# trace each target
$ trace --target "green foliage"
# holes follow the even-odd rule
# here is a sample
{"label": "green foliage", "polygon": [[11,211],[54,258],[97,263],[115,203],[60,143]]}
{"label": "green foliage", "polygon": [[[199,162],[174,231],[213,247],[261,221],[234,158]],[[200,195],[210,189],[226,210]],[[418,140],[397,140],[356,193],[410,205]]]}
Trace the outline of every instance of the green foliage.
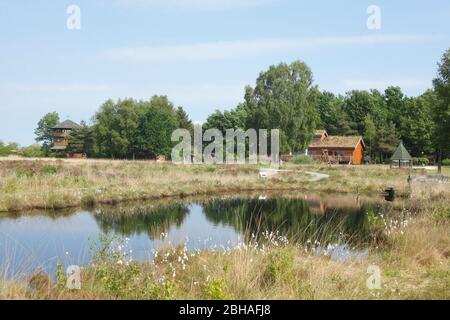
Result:
{"label": "green foliage", "polygon": [[42,147],[44,152],[48,154],[50,150],[52,142],[52,128],[58,124],[60,120],[59,116],[57,112],[50,112],[45,115],[39,120],[38,125],[34,132],[36,136],[36,141],[42,143]]}
{"label": "green foliage", "polygon": [[374,104],[375,100],[369,92],[365,91],[355,90],[350,91],[352,92],[348,92],[345,99],[344,110],[348,115],[354,126],[357,130],[360,133],[364,132],[364,122],[366,115],[374,113],[375,108]]}
{"label": "green foliage", "polygon": [[442,154],[450,154],[450,141],[449,137],[450,127],[450,47],[444,54],[438,65],[438,77],[433,80],[433,86],[438,98],[437,102],[433,105],[433,118],[435,125],[435,138],[434,138],[436,146]]}
{"label": "green foliage", "polygon": [[340,96],[336,96],[332,93],[325,91],[319,95],[318,103],[319,121],[317,128],[322,128],[326,130],[330,135],[350,135],[356,132],[351,128],[350,123],[350,119],[347,113],[343,110],[343,106],[345,102],[344,97]]}
{"label": "green foliage", "polygon": [[434,137],[434,131],[433,110],[434,106],[437,102],[437,97],[435,93],[429,90],[417,98],[407,98],[404,103],[404,111],[400,116],[399,133],[406,147],[412,155],[420,156],[423,154],[432,154],[435,150],[433,141]]}
{"label": "green foliage", "polygon": [[171,140],[171,135],[174,130],[178,128],[178,120],[172,104],[167,99],[167,97],[153,97],[141,120],[139,131],[138,143],[139,149],[144,150],[154,158],[159,155],[170,156],[173,143]]}
{"label": "green foliage", "polygon": [[245,104],[240,103],[235,109],[230,111],[226,111],[222,112],[218,110],[216,110],[208,117],[206,122],[203,126],[204,131],[205,130],[214,128],[220,130],[225,137],[226,129],[232,129],[236,130],[239,129],[246,130],[247,112]]}
{"label": "green foliage", "polygon": [[93,153],[94,147],[93,128],[88,126],[83,122],[81,124],[81,128],[75,128],[71,133],[68,138],[68,142],[67,151],[71,153],[84,153],[90,155]]}
{"label": "green foliage", "polygon": [[372,155],[373,144],[376,138],[376,134],[377,134],[375,125],[371,115],[369,113],[364,119],[364,140],[366,143],[369,155]]}
{"label": "green foliage", "polygon": [[142,293],[138,296],[140,299],[151,300],[175,300],[174,290],[175,292],[175,286],[173,282],[168,280],[161,284],[155,284],[151,278],[147,278],[147,284],[144,288]]}
{"label": "green foliage", "polygon": [[270,284],[279,281],[288,279],[292,274],[294,267],[294,256],[292,250],[288,248],[284,248],[270,253],[268,257],[268,264],[265,271],[265,275],[264,279]]}
{"label": "green foliage", "polygon": [[8,156],[17,153],[17,152],[19,148],[18,144],[14,143],[5,144],[4,142],[0,140],[0,156]]}
{"label": "green foliage", "polygon": [[17,177],[22,178],[20,177],[24,177],[29,178],[34,176],[35,175],[35,171],[31,168],[27,168],[17,167],[15,171]]}
{"label": "green foliage", "polygon": [[[172,132],[178,128],[184,128],[192,131],[193,126],[191,121],[181,106],[176,109],[166,96],[153,96],[150,101],[137,101],[132,99],[120,100],[116,102],[109,100],[105,102],[96,114],[94,118],[94,124],[91,135],[86,129],[82,136],[94,136],[94,152],[96,156],[116,158],[154,158],[159,155],[170,156],[172,146],[171,137]],[[89,150],[85,143],[75,143],[76,148],[85,150]],[[78,145],[83,145],[83,148],[79,148]],[[83,142],[87,139],[81,139]],[[76,136],[72,139],[76,140]]]}
{"label": "green foliage", "polygon": [[299,155],[301,156],[295,156],[289,161],[295,164],[312,164],[316,162],[309,156],[303,155]]}
{"label": "green foliage", "polygon": [[385,227],[385,220],[383,216],[378,213],[373,209],[369,209],[367,213],[369,227],[373,229]]}
{"label": "green foliage", "polygon": [[137,145],[138,129],[140,121],[140,117],[143,112],[143,104],[130,99],[120,100],[116,102],[109,100],[104,103],[94,117],[94,134],[96,138],[96,152],[103,156],[108,156],[112,158],[129,158],[133,156],[137,149]]}
{"label": "green foliage", "polygon": [[432,154],[435,149],[433,140],[434,130],[434,122],[432,118],[433,108],[436,103],[436,94],[430,90],[416,98],[406,97],[399,87],[389,87],[382,93],[376,90],[365,91],[355,90],[348,92],[345,97],[337,96],[325,91],[320,94],[318,108],[320,119],[318,128],[324,128],[331,135],[362,135],[366,144],[368,154],[379,162],[383,162],[389,158],[401,139],[412,155],[419,156]]}
{"label": "green foliage", "polygon": [[62,263],[58,261],[56,271],[56,276],[57,284],[60,289],[64,289],[66,286],[67,280],[67,276],[65,272],[63,270],[63,265]]}
{"label": "green foliage", "polygon": [[193,124],[185,110],[184,110],[181,106],[176,109],[176,115],[178,124],[178,128],[181,128],[189,130],[191,133],[193,130]]}
{"label": "green foliage", "polygon": [[282,63],[276,66],[269,67],[269,70],[262,72],[257,79],[255,88],[247,87],[245,97],[247,113],[246,127],[257,129],[280,129],[280,147],[282,152],[304,150],[308,145],[312,136],[318,116],[316,112],[319,92],[313,84],[312,72],[306,64],[300,61],[296,61],[289,65]]}
{"label": "green foliage", "polygon": [[446,223],[450,222],[450,207],[438,206],[440,207],[435,208],[432,214],[433,219],[437,222],[440,223]]}
{"label": "green foliage", "polygon": [[393,122],[391,122],[384,125],[379,128],[377,134],[377,138],[374,144],[375,151],[380,155],[380,160],[382,161],[389,158],[393,153],[400,142],[397,131]]}
{"label": "green foliage", "polygon": [[210,281],[205,285],[204,290],[205,294],[206,294],[208,299],[217,300],[226,300],[230,299],[226,294],[226,285],[224,280],[222,279],[215,279]]}
{"label": "green foliage", "polygon": [[442,162],[443,165],[446,166],[450,166],[450,159],[444,159]]}
{"label": "green foliage", "polygon": [[36,158],[43,157],[46,155],[44,150],[37,144],[34,144],[27,147],[22,148],[21,150],[21,154],[25,157]]}
{"label": "green foliage", "polygon": [[414,158],[413,159],[413,164],[416,165],[424,166],[429,165],[429,161],[428,158],[422,157],[416,157]]}
{"label": "green foliage", "polygon": [[44,174],[56,174],[58,170],[57,171],[57,167],[53,165],[48,164],[44,166],[43,171]]}

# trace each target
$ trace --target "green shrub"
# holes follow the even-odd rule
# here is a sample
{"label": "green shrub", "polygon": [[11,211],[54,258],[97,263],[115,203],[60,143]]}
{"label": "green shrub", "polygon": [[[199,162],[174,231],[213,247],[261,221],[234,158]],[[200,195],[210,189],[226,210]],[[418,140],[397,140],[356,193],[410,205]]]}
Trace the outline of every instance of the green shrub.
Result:
{"label": "green shrub", "polygon": [[56,174],[57,172],[57,167],[53,165],[48,164],[44,166],[43,171],[44,174]]}
{"label": "green shrub", "polygon": [[67,277],[63,270],[63,265],[60,261],[59,263],[58,261],[56,271],[56,275],[57,285],[58,285],[60,289],[64,289],[66,286],[67,281]]}
{"label": "green shrub", "polygon": [[84,195],[81,199],[81,203],[83,208],[91,208],[95,207],[97,201],[96,200],[95,196],[91,194],[86,194],[88,195]]}
{"label": "green shrub", "polygon": [[429,165],[429,160],[427,158],[423,157],[415,157],[417,158],[413,158],[413,164],[415,165],[424,166]]}
{"label": "green shrub", "polygon": [[208,299],[219,300],[225,300],[230,299],[225,295],[226,287],[225,283],[223,279],[214,279],[216,280],[209,281],[205,286],[204,291],[207,296]]}
{"label": "green shrub", "polygon": [[432,214],[433,219],[437,222],[450,222],[450,208],[446,207],[439,207],[435,209]]}
{"label": "green shrub", "polygon": [[45,155],[45,154],[42,150],[40,146],[41,145],[35,144],[30,146],[22,148],[21,152],[24,157],[30,157],[32,158],[37,157],[35,158],[44,157]]}
{"label": "green shrub", "polygon": [[295,164],[312,164],[316,162],[309,156],[303,155],[299,155],[301,156],[295,156],[289,161]]}
{"label": "green shrub", "polygon": [[292,250],[288,249],[281,249],[275,251],[268,256],[268,264],[265,271],[264,278],[266,283],[270,284],[284,279],[288,279],[293,272],[294,262],[294,258]]}
{"label": "green shrub", "polygon": [[15,170],[16,176],[20,178],[21,177],[25,177],[29,178],[34,176],[35,175],[35,171],[31,168],[26,168],[20,167]]}
{"label": "green shrub", "polygon": [[446,166],[450,166],[450,159],[445,159],[442,161],[442,165]]}
{"label": "green shrub", "polygon": [[172,281],[166,281],[161,284],[155,284],[153,279],[149,278],[147,280],[147,284],[144,288],[139,296],[140,299],[151,300],[175,300],[174,291],[174,285]]}

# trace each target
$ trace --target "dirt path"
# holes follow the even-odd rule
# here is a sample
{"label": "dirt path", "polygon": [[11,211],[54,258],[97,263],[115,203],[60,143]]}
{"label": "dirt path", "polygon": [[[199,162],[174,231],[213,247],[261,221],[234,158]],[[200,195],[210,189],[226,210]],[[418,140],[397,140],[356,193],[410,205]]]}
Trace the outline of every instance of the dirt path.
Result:
{"label": "dirt path", "polygon": [[304,172],[310,175],[312,175],[312,178],[308,180],[310,181],[308,182],[315,182],[320,181],[325,179],[329,179],[327,178],[331,177],[327,174],[320,173],[314,172]]}
{"label": "dirt path", "polygon": [[328,178],[331,177],[327,174],[315,172],[305,171],[307,172],[293,170],[289,170],[271,169],[260,169],[260,176],[269,177],[274,176],[279,172],[286,172],[301,173],[305,173],[312,176],[308,181],[309,182],[317,182]]}

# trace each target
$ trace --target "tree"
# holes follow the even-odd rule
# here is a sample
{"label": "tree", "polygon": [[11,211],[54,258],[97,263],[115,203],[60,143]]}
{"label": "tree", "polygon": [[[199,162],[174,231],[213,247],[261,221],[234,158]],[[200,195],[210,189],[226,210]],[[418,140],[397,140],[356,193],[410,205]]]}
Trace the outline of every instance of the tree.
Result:
{"label": "tree", "polygon": [[388,114],[387,116],[387,120],[393,122],[398,129],[401,123],[401,117],[404,113],[405,107],[405,97],[400,87],[391,86],[386,89],[384,93],[384,97],[386,104]]}
{"label": "tree", "polygon": [[405,109],[400,117],[400,122],[399,126],[400,134],[405,146],[413,156],[421,156],[424,154],[433,154],[434,150],[433,136],[434,132],[433,110],[434,106],[438,103],[436,94],[431,90],[429,90],[417,98],[407,98],[404,103],[404,107]]}
{"label": "tree", "polygon": [[19,148],[19,145],[16,143],[11,143],[5,144],[4,142],[0,140],[0,156],[7,156],[13,154],[17,152]]}
{"label": "tree", "polygon": [[57,112],[50,112],[45,115],[39,120],[38,125],[34,132],[36,136],[36,141],[42,143],[42,149],[46,155],[49,153],[52,143],[52,128],[58,124],[60,120],[59,116]]}
{"label": "tree", "polygon": [[373,114],[373,105],[371,99],[371,94],[367,91],[353,90],[346,93],[345,102],[343,109],[347,114],[352,122],[351,125],[359,134],[363,134],[364,130],[364,120],[367,114]]}
{"label": "tree", "polygon": [[376,128],[373,120],[371,115],[369,114],[365,116],[364,125],[365,126],[364,133],[364,139],[367,145],[368,152],[371,157],[373,156],[372,150],[373,144],[377,134]]}
{"label": "tree", "polygon": [[91,155],[93,152],[94,145],[93,132],[92,128],[86,125],[86,124],[83,120],[81,123],[81,128],[77,128],[72,131],[68,138],[68,144],[67,151],[70,153],[84,153],[87,155]]}
{"label": "tree", "polygon": [[393,122],[390,122],[378,128],[377,133],[377,138],[374,144],[374,148],[373,152],[378,153],[380,161],[383,162],[386,157],[390,157],[393,153],[400,140],[399,140],[395,126]]}
{"label": "tree", "polygon": [[191,132],[193,132],[193,124],[185,110],[180,106],[179,106],[176,111],[176,114],[179,128],[181,128],[189,130]]}
{"label": "tree", "polygon": [[139,126],[138,143],[139,149],[144,151],[152,157],[154,158],[160,155],[170,156],[172,147],[174,145],[171,139],[172,132],[178,128],[179,124],[179,120],[171,102],[164,96],[154,96],[149,103],[145,103],[145,112],[142,117]]}
{"label": "tree", "polygon": [[272,66],[266,71],[261,73],[257,79],[255,88],[247,87],[246,89],[245,100],[247,112],[246,128],[263,129],[280,129],[280,148],[283,152],[301,150],[307,147],[312,137],[314,128],[318,118],[316,110],[317,101],[319,94],[317,87],[313,86],[313,79],[311,70],[304,62],[296,61],[289,65],[282,63],[276,66]]}
{"label": "tree", "polygon": [[95,145],[97,153],[104,156],[109,156],[112,158],[134,158],[137,149],[138,129],[141,115],[143,111],[143,104],[132,99],[119,100],[117,103],[111,100],[106,101],[101,107],[94,117],[94,131],[96,139]]}
{"label": "tree", "polygon": [[435,126],[435,142],[438,152],[438,162],[439,172],[441,172],[442,154],[446,154],[450,153],[450,110],[450,47],[444,54],[438,65],[438,74],[437,78],[433,80],[434,89],[439,99],[435,105],[433,111]]}
{"label": "tree", "polygon": [[335,96],[333,93],[325,91],[319,95],[318,104],[318,108],[319,118],[318,125],[315,127],[319,129],[324,129],[331,135],[353,135],[358,133],[350,127],[350,119],[347,113],[343,111],[344,99],[342,96]]}

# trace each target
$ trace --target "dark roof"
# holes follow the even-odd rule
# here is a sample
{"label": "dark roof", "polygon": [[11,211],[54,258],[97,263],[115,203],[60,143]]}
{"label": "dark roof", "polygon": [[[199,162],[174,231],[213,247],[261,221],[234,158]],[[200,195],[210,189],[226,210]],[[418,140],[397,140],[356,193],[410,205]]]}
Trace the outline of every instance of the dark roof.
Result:
{"label": "dark roof", "polygon": [[71,129],[80,128],[82,127],[78,124],[70,120],[66,120],[62,122],[53,127],[53,129]]}
{"label": "dark roof", "polygon": [[392,161],[405,160],[412,160],[412,158],[411,156],[404,146],[402,140],[394,153],[391,158]]}
{"label": "dark roof", "polygon": [[361,142],[364,148],[365,146],[364,142],[361,136],[329,136],[322,140],[313,140],[310,144],[309,148],[354,148]]}

